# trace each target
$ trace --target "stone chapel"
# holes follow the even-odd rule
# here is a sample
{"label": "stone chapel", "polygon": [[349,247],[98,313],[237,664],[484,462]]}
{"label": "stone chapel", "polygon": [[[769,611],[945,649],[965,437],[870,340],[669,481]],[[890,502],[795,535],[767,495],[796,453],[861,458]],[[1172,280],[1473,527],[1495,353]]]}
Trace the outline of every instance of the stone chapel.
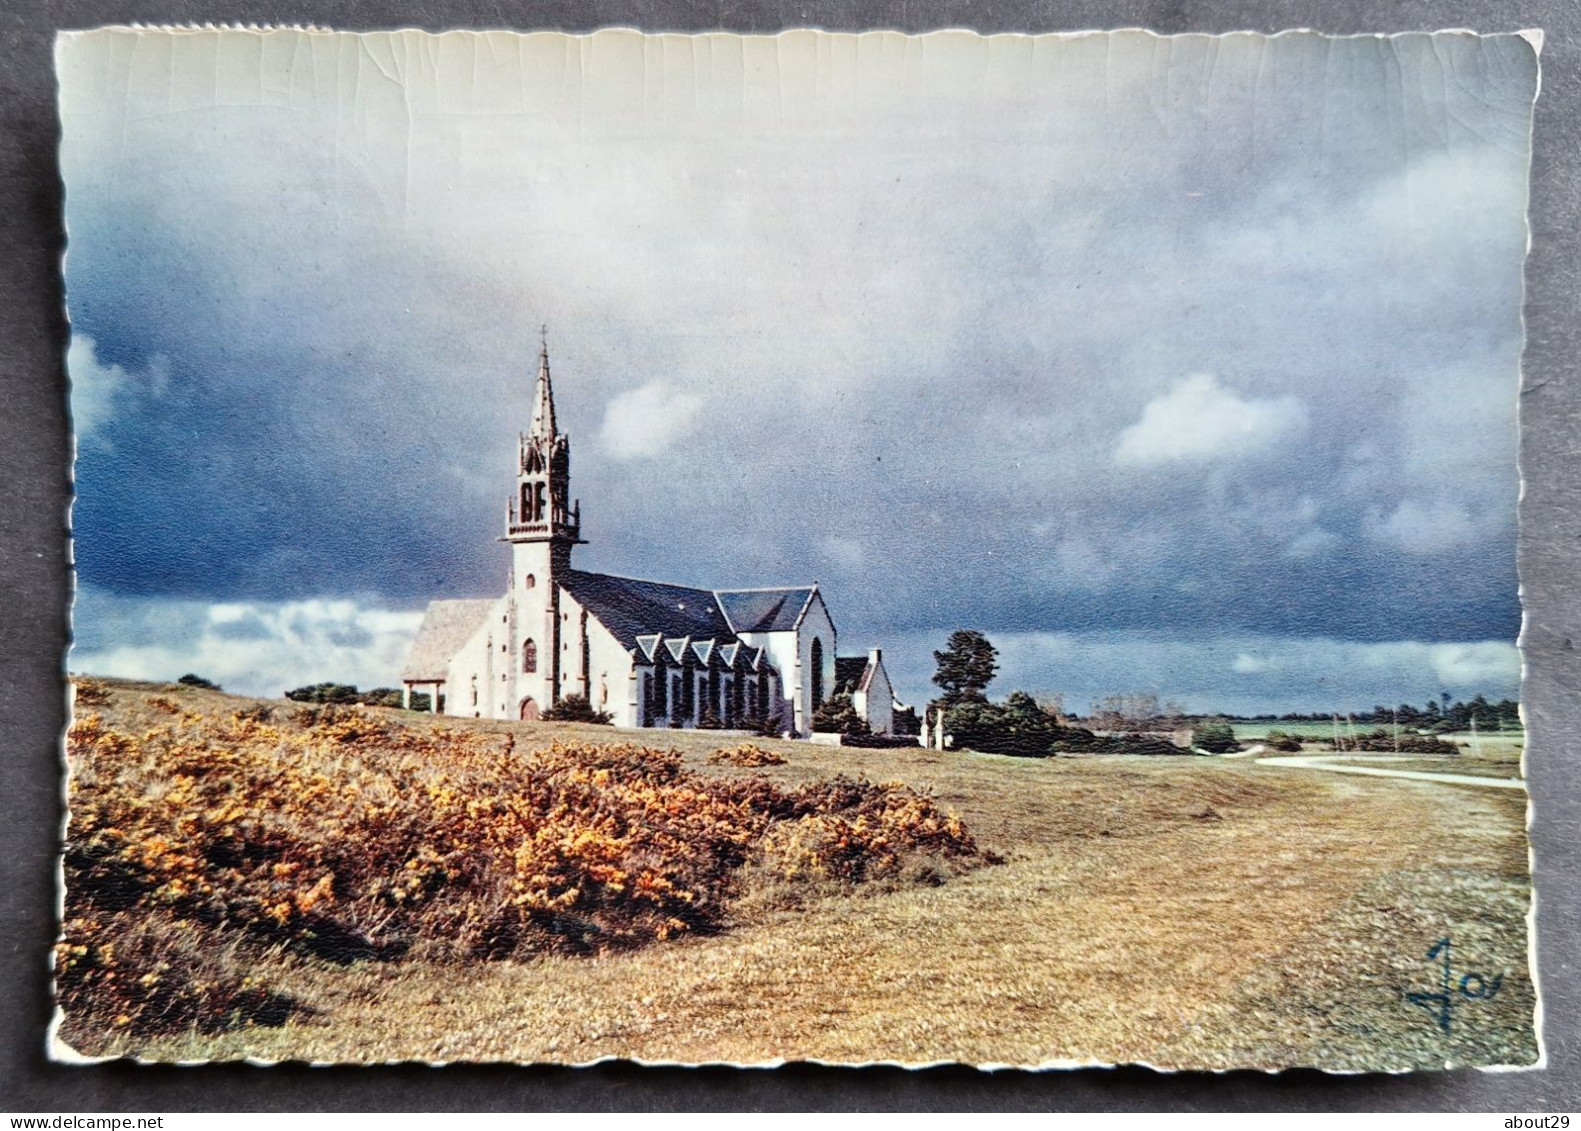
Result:
{"label": "stone chapel", "polygon": [[572,550],[580,544],[580,503],[570,497],[570,437],[557,427],[546,341],[541,351],[529,430],[520,436],[514,486],[506,508],[504,541],[510,543],[512,560],[504,596],[475,600],[437,600],[429,604],[402,676],[405,703],[416,693],[427,693],[431,710],[453,716],[532,720],[568,696],[581,696],[620,727],[733,727],[777,720],[781,731],[806,735],[818,705],[845,684],[875,733],[890,733],[892,701],[880,651],[838,661],[836,628],[817,585],[723,590],[699,589],[573,569]]}

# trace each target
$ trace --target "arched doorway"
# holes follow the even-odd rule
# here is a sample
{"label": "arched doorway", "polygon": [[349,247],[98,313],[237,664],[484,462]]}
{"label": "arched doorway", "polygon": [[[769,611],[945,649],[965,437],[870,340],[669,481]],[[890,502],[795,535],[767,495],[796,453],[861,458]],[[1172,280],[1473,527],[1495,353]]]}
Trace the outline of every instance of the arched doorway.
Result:
{"label": "arched doorway", "polygon": [[537,721],[541,718],[539,707],[530,696],[522,700],[520,705],[519,716],[522,721]]}

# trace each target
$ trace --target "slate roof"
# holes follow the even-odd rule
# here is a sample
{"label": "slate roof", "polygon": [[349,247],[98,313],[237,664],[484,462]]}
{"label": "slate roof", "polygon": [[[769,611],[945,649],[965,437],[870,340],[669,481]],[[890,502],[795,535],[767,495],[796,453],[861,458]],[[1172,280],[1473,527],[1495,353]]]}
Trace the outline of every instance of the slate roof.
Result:
{"label": "slate roof", "polygon": [[861,690],[865,673],[869,662],[867,656],[835,657],[835,688],[839,690],[854,691]]}
{"label": "slate roof", "polygon": [[715,591],[715,595],[733,631],[737,633],[754,632],[787,631],[792,630],[815,593],[814,587]]}
{"label": "slate roof", "polygon": [[449,662],[492,611],[498,599],[437,600],[429,603],[401,677],[403,681],[445,680]]}
{"label": "slate roof", "polygon": [[573,570],[559,577],[560,584],[611,632],[625,648],[638,648],[638,636],[650,637],[656,634],[666,639],[688,637],[697,640],[715,640],[722,643],[735,638],[712,591]]}
{"label": "slate roof", "polygon": [[[721,650],[739,644],[738,632],[790,631],[816,592],[812,587],[714,591],[569,569],[557,581],[626,648],[636,650],[648,662],[660,648],[677,663],[689,643],[693,654],[706,661],[710,644]],[[498,599],[431,601],[401,677],[405,681],[444,680],[450,660],[491,612]],[[723,656],[733,666],[737,652],[731,650]],[[752,649],[746,657],[753,661],[761,650]]]}
{"label": "slate roof", "polygon": [[871,690],[872,682],[877,670],[877,665],[869,662],[865,667],[856,690],[866,693]]}

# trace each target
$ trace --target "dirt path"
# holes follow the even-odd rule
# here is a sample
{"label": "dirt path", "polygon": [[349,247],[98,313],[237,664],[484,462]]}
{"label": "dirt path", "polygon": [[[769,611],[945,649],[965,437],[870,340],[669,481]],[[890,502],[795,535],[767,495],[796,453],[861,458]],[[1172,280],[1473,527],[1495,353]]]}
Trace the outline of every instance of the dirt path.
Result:
{"label": "dirt path", "polygon": [[[1390,769],[1372,766],[1340,764],[1341,760],[1352,757],[1364,757],[1370,761],[1386,761],[1392,756],[1380,754],[1348,755],[1341,754],[1316,756],[1271,756],[1255,758],[1256,764],[1326,770],[1331,772],[1462,785],[1525,790],[1525,782],[1518,778],[1504,778],[1419,771]],[[1403,760],[1409,760],[1408,756],[1401,756]]]}

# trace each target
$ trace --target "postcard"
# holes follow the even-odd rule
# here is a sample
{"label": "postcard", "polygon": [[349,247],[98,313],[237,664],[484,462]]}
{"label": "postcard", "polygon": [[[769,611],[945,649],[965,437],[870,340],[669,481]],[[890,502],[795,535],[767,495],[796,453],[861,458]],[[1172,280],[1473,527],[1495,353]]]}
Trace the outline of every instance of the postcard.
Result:
{"label": "postcard", "polygon": [[1373,36],[786,32],[772,36],[115,27],[58,37],[77,570],[54,1057],[170,1061],[861,1064],[1395,1071],[1539,1064],[1515,547],[1527,184],[1539,34]]}

